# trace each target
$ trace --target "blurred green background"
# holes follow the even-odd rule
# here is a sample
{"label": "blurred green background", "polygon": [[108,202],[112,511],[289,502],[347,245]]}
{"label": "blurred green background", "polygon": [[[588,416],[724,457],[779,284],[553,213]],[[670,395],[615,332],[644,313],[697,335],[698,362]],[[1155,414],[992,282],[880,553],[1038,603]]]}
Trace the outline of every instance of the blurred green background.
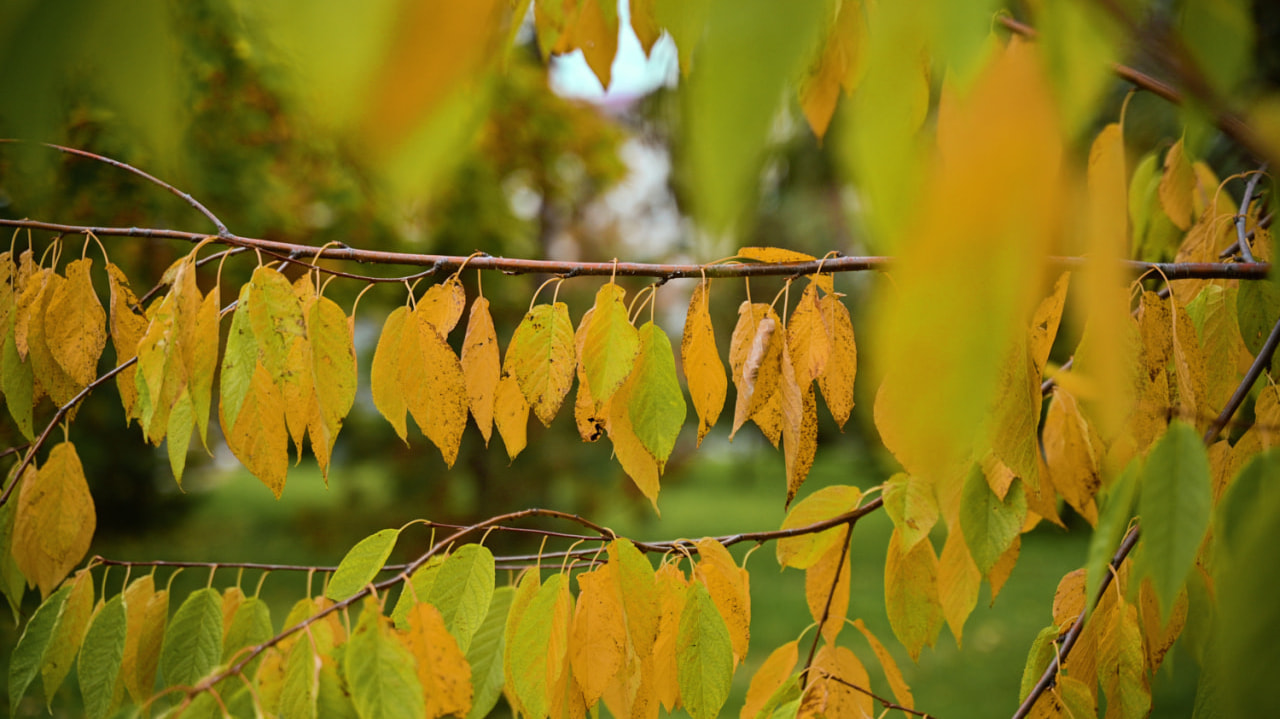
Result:
{"label": "blurred green background", "polygon": [[[796,107],[786,106],[769,132],[754,193],[732,235],[700,232],[691,220],[687,120],[673,43],[665,37],[647,59],[624,30],[627,58],[610,93],[603,93],[579,56],[546,60],[523,18],[500,20],[515,42],[500,54],[503,71],[478,74],[457,90],[459,120],[419,155],[407,181],[346,131],[337,118],[321,116],[296,70],[315,58],[288,38],[338,14],[341,3],[319,5],[310,24],[285,32],[281,19],[313,11],[291,2],[136,2],[128,11],[79,0],[33,1],[0,7],[0,136],[56,142],[105,154],[159,175],[207,205],[237,234],[293,242],[463,255],[479,250],[496,255],[582,260],[714,260],[745,244],[867,255],[855,194],[841,182],[830,151],[812,135]],[[309,456],[294,468],[279,502],[216,443],[213,457],[193,450],[182,489],[175,485],[163,455],[123,423],[114,387],[103,387],[84,405],[70,430],[87,471],[100,519],[92,552],[111,558],[335,564],[360,537],[419,517],[461,524],[518,508],[543,507],[576,512],[637,539],[689,538],[776,528],[784,518],[785,477],[782,457],[751,428],[729,445],[725,417],[697,452],[687,426],[663,479],[659,519],[610,457],[607,443],[583,444],[565,408],[549,430],[531,423],[528,449],[512,463],[497,438],[487,448],[472,428],[452,470],[422,437],[405,447],[376,412],[368,393],[368,366],[383,316],[406,297],[402,286],[381,284],[361,300],[356,321],[361,391],[339,440],[327,487]],[[860,617],[895,653],[921,709],[948,719],[1006,715],[1015,707],[1026,651],[1048,621],[1057,580],[1084,562],[1089,527],[1071,516],[1069,533],[1046,525],[1024,537],[1020,561],[994,607],[983,596],[958,649],[947,631],[914,665],[894,641],[883,610],[883,561],[891,526],[882,512],[861,521],[853,535],[851,617]],[[77,223],[211,231],[207,222],[178,199],[115,168],[29,145],[1,145],[0,216]],[[752,555],[752,654],[738,671],[726,714],[737,714],[752,673],[773,648],[798,636],[809,623],[800,571],[779,572],[770,544]],[[896,469],[879,442],[869,414],[878,370],[864,367],[854,416],[841,433],[823,410],[817,462],[800,496],[831,483],[877,486]],[[144,290],[190,246],[158,240],[103,238],[113,260]],[[488,276],[482,281],[504,344],[543,277]],[[1155,680],[1155,717],[1187,714],[1195,684],[1195,663],[1175,652]],[[1172,111],[1141,97],[1130,110],[1136,143],[1153,142],[1177,121]],[[722,353],[744,292],[742,282],[716,282],[711,300]],[[303,576],[277,572],[262,584],[277,624],[304,589]],[[845,275],[836,280],[860,330],[870,315],[874,277]],[[677,338],[691,282],[673,282],[658,291],[658,320]],[[567,281],[560,294],[577,322],[600,283],[590,279]],[[345,28],[354,39],[376,37],[390,2],[378,2]],[[257,263],[245,255],[227,262],[221,278],[224,304]],[[496,555],[537,551],[527,536],[498,532],[488,540]],[[429,533],[417,527],[402,540],[392,561],[407,561],[428,545]],[[80,701],[71,681],[51,700],[55,716],[76,716]],[[870,668],[876,690],[889,694],[870,653],[851,629],[841,635]],[[187,570],[174,581],[174,603],[209,580],[207,572]],[[338,279],[326,292],[347,309],[364,285]],[[0,674],[21,629],[0,620]],[[34,688],[17,714],[42,715],[43,699]],[[0,448],[22,443],[17,429],[0,421]],[[782,284],[757,280],[752,295],[771,298]],[[359,267],[356,272],[403,275],[413,268]],[[359,60],[359,41],[333,48]],[[106,586],[117,592],[124,572],[111,570]],[[216,586],[237,582],[234,571],[221,570]],[[463,278],[470,298],[480,289],[470,273]],[[29,593],[21,609],[28,617],[38,598]],[[260,577],[248,571],[242,585],[251,591]],[[200,276],[205,291],[215,283],[212,272]],[[334,79],[328,102],[346,87]],[[621,280],[630,293],[646,283]]]}

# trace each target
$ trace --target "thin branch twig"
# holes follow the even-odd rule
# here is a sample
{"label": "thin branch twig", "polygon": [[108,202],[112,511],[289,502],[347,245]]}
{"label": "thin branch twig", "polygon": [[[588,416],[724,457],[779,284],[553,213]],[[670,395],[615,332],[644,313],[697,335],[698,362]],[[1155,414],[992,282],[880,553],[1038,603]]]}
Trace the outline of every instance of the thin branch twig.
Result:
{"label": "thin branch twig", "polygon": [[817,629],[802,671],[801,680],[802,690],[807,680],[807,671],[811,667],[819,641],[822,637],[822,631],[830,617],[830,610],[842,573],[843,573],[854,526],[854,523],[850,523],[845,535],[834,579],[828,592],[821,619],[818,623]]}
{"label": "thin branch twig", "polygon": [[1203,438],[1205,444],[1210,445],[1216,440],[1218,435],[1231,419],[1249,393],[1253,385],[1271,361],[1280,343],[1280,321],[1277,321],[1266,341],[1242,380],[1220,414],[1210,426]]}
{"label": "thin branch twig", "polygon": [[1248,209],[1254,199],[1254,193],[1259,181],[1267,169],[1267,164],[1263,163],[1251,177],[1246,186],[1236,221],[1238,247],[1244,262],[1254,262],[1255,260],[1250,247],[1245,227],[1246,226]]}
{"label": "thin branch twig", "polygon": [[881,704],[887,710],[896,710],[925,719],[938,719],[937,715],[933,715],[904,706],[889,700],[874,693],[868,689],[848,681],[829,672],[820,672],[823,676],[851,689],[858,691],[870,697]]}

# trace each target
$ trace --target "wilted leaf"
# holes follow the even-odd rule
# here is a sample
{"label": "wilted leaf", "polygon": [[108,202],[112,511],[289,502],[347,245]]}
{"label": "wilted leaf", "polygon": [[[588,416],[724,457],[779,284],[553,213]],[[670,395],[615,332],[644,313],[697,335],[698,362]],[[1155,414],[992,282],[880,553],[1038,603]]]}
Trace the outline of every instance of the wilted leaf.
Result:
{"label": "wilted leaf", "polygon": [[732,335],[729,355],[733,381],[737,390],[734,421],[730,439],[748,418],[767,403],[779,386],[781,375],[782,334],[779,319],[770,306],[762,303],[744,303],[739,308],[739,319]]}

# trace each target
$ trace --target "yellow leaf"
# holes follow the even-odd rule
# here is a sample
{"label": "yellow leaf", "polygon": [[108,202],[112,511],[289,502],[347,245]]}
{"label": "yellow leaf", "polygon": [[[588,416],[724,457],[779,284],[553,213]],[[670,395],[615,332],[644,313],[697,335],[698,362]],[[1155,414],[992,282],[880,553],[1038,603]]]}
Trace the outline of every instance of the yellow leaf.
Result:
{"label": "yellow leaf", "polygon": [[468,405],[465,379],[459,359],[434,326],[423,315],[414,314],[406,325],[406,332],[417,331],[417,351],[412,351],[415,344],[411,337],[403,340],[399,380],[402,391],[407,399],[408,409],[424,434],[440,451],[447,466],[451,467],[456,459],[468,414]]}
{"label": "yellow leaf", "polygon": [[662,34],[662,29],[658,24],[655,18],[655,0],[630,0],[629,5],[631,26],[647,57],[651,53],[653,46]]}
{"label": "yellow leaf", "polygon": [[504,360],[503,372],[516,377],[532,409],[544,426],[549,426],[573,382],[576,364],[573,327],[568,314],[567,304],[558,302],[553,305],[543,304],[532,309],[517,328],[508,346]]}
{"label": "yellow leaf", "polygon": [[487,299],[479,296],[472,305],[464,338],[460,361],[464,375],[471,414],[487,445],[491,436],[493,422],[496,390],[501,374],[498,342]]}
{"label": "yellow leaf", "polygon": [[[818,259],[814,256],[788,249],[773,247],[742,247],[737,252],[738,257],[754,260],[758,262],[771,264],[786,263],[811,262]],[[810,275],[810,281],[815,284],[829,294],[833,292],[833,275],[830,273]]]}
{"label": "yellow leaf", "polygon": [[944,618],[957,642],[957,647],[961,647],[964,625],[977,604],[982,576],[971,556],[959,527],[955,527],[947,536],[939,562],[938,569],[939,597]]}
{"label": "yellow leaf", "polygon": [[219,293],[216,287],[206,295],[201,302],[189,336],[190,351],[186,358],[189,363],[188,388],[197,431],[203,446],[208,450],[207,432],[212,398],[212,385],[214,373],[217,367],[220,330],[220,318]]}
{"label": "yellow leaf", "polygon": [[[1000,368],[1000,383],[995,395],[995,402],[988,417],[992,457],[1011,470],[1010,480],[1014,476],[1021,477],[1029,486],[1039,485],[1039,446],[1037,431],[1041,416],[1042,402],[1041,380],[1024,337],[1015,335],[1009,344]],[[1003,499],[1003,488],[996,493]]]}
{"label": "yellow leaf", "polygon": [[609,0],[583,0],[573,30],[573,45],[582,50],[587,64],[600,82],[602,88],[608,89],[611,81],[611,69],[617,49],[618,41],[618,20],[617,5]]}
{"label": "yellow leaf", "polygon": [[221,604],[222,620],[222,638],[224,643],[230,630],[236,612],[244,601],[245,597],[243,591],[237,586],[233,586],[226,589],[223,593]]}
{"label": "yellow leaf", "polygon": [[766,703],[778,689],[782,687],[790,676],[798,659],[798,642],[793,640],[775,649],[756,671],[748,689],[744,705],[740,713],[740,719],[755,719]]}
{"label": "yellow leaf", "polygon": [[855,619],[852,624],[864,635],[881,665],[883,671],[897,702],[908,708],[914,708],[914,699],[909,687],[906,683],[896,662],[892,656],[883,645],[865,625],[861,619]]}
{"label": "yellow leaf", "polygon": [[695,567],[695,577],[704,584],[728,628],[733,650],[735,665],[745,659],[748,649],[751,606],[749,590],[743,585],[741,572],[726,548],[715,539],[705,538],[695,542],[701,559]]}
{"label": "yellow leaf", "polygon": [[830,328],[830,353],[823,371],[817,378],[824,400],[838,426],[842,428],[847,421],[854,405],[854,384],[857,368],[857,352],[852,324],[848,310],[835,294],[827,294],[819,303],[819,310],[826,326]]}
{"label": "yellow leaf", "polygon": [[627,539],[619,538],[610,543],[608,549],[609,563],[616,566],[615,578],[618,584],[626,617],[626,625],[634,651],[644,660],[652,655],[654,642],[657,634],[660,611],[659,600],[654,571],[649,561]]}
{"label": "yellow leaf", "polygon": [[387,316],[376,348],[370,371],[370,387],[374,403],[378,410],[392,425],[401,439],[407,442],[407,426],[405,417],[408,407],[405,395],[400,388],[400,368],[401,346],[406,336],[406,322],[410,314],[406,307],[398,307]]}
{"label": "yellow leaf", "polygon": [[509,375],[505,375],[499,381],[495,390],[494,407],[494,422],[511,461],[524,449],[527,443],[527,429],[529,413],[529,406],[519,387],[518,381]]}
{"label": "yellow leaf", "polygon": [[1144,578],[1140,585],[1139,594],[1139,605],[1143,643],[1148,670],[1153,674],[1158,670],[1164,658],[1185,627],[1189,606],[1188,595],[1184,587],[1175,600],[1167,623],[1162,622],[1162,615],[1150,578]]}
{"label": "yellow leaf", "polygon": [[[850,595],[850,561],[846,551],[847,545],[842,542],[833,546],[811,567],[806,571],[805,588],[806,598],[810,613],[827,643],[834,644],[846,620]],[[845,530],[846,539],[849,533]]]}
{"label": "yellow leaf", "polygon": [[614,394],[610,402],[608,428],[609,435],[616,457],[626,473],[658,512],[657,497],[660,487],[661,464],[646,448],[634,431],[629,410],[636,375],[634,371]]}
{"label": "yellow leaf", "polygon": [[1051,294],[1043,299],[1037,307],[1033,315],[1028,343],[1028,351],[1035,368],[1033,376],[1037,382],[1043,374],[1052,347],[1057,336],[1070,279],[1070,272],[1063,272],[1056,280]]}
{"label": "yellow leaf", "polygon": [[[607,430],[610,402],[597,403],[591,393],[589,383],[582,362],[579,362],[576,371],[578,387],[575,399],[575,423],[580,436],[585,442],[596,442]],[[575,349],[578,356],[582,357],[586,337],[594,315],[594,308],[590,308],[583,316],[575,335]]]}
{"label": "yellow leaf", "polygon": [[65,278],[46,269],[46,283],[31,308],[32,315],[30,319],[27,337],[28,358],[31,365],[36,387],[33,398],[46,394],[58,405],[64,405],[83,388],[62,367],[53,356],[47,332],[52,328],[46,318],[50,300],[64,292]]}
{"label": "yellow leaf", "polygon": [[327,298],[320,297],[311,302],[306,312],[308,341],[311,346],[312,371],[314,392],[311,399],[308,427],[312,449],[326,481],[333,447],[344,420],[354,403],[356,394],[357,370],[354,342],[347,316],[337,304]]}
{"label": "yellow leaf", "polygon": [[768,304],[743,302],[739,310],[739,318],[732,335],[729,355],[733,381],[738,391],[733,426],[730,435],[730,440],[749,417],[770,398],[780,384],[781,329],[780,320]]}
{"label": "yellow leaf", "polygon": [[707,433],[716,422],[723,408],[727,392],[727,380],[723,364],[719,356],[709,310],[710,282],[702,281],[693,290],[686,318],[682,341],[681,354],[682,367],[693,403],[699,419],[697,442],[698,447]]}
{"label": "yellow leaf", "polygon": [[93,260],[85,258],[70,262],[65,269],[66,281],[58,285],[49,300],[44,319],[46,340],[53,357],[76,384],[82,387],[92,382],[97,376],[97,364],[106,343],[105,312],[93,286],[90,274]]}
{"label": "yellow leaf", "polygon": [[782,436],[783,417],[781,392],[774,391],[764,404],[754,410],[750,416],[751,421],[757,425],[766,439],[777,449]]}
{"label": "yellow leaf", "polygon": [[1158,190],[1162,208],[1168,216],[1178,228],[1185,231],[1191,226],[1192,214],[1192,193],[1195,188],[1196,180],[1192,164],[1186,155],[1183,140],[1179,139],[1166,154],[1164,161],[1164,169]]}
{"label": "yellow leaf", "polygon": [[870,680],[865,668],[852,651],[845,647],[824,644],[815,656],[811,671],[813,680],[802,700],[798,717],[832,717],[873,719],[876,715],[872,697],[866,692],[870,690]]}
{"label": "yellow leaf", "polygon": [[883,484],[882,494],[885,508],[887,513],[902,534],[903,548],[908,550],[918,541],[927,536],[938,520],[939,510],[932,483],[922,478],[900,473],[893,476]]}
{"label": "yellow leaf", "polygon": [[1008,578],[1017,562],[1020,551],[1021,541],[1021,536],[1018,536],[1004,553],[1003,552],[986,576],[991,588],[991,602],[994,606],[995,600],[1004,584]]}
{"label": "yellow leaf", "polygon": [[[116,355],[116,365],[136,356],[138,344],[146,331],[148,323],[141,310],[138,300],[130,288],[126,276],[115,264],[108,263],[107,268],[110,290],[110,332]],[[116,379],[127,420],[136,416],[134,412],[137,394],[134,376],[137,370],[136,364],[121,372]]]}
{"label": "yellow leaf", "polygon": [[618,578],[617,564],[609,562],[595,570],[579,574],[577,578],[579,590],[571,629],[569,659],[574,677],[580,686],[585,703],[589,706],[594,705],[604,694],[607,687],[622,668],[626,659],[627,625]]}
{"label": "yellow leaf", "polygon": [[54,631],[41,663],[40,670],[47,705],[51,705],[52,699],[69,672],[80,649],[94,609],[94,581],[88,569],[82,569],[67,582],[72,586],[59,613]]}
{"label": "yellow leaf", "polygon": [[165,627],[168,616],[168,590],[155,591],[153,576],[148,575],[133,581],[125,591],[126,622],[127,632],[120,677],[134,702],[140,704],[152,696]]}
{"label": "yellow leaf", "polygon": [[828,321],[828,316],[820,311],[817,290],[811,283],[804,291],[792,314],[788,324],[786,342],[798,382],[806,383],[823,375],[832,351],[833,328]]}
{"label": "yellow leaf", "polygon": [[42,597],[46,598],[81,560],[88,550],[96,527],[96,512],[75,447],[69,442],[63,442],[53,447],[44,465],[37,472],[33,462],[24,473],[18,496],[13,530],[12,551],[18,567],[31,584],[40,589]]}
{"label": "yellow leaf", "polygon": [[673,564],[664,564],[654,573],[660,612],[653,652],[654,662],[654,688],[660,702],[669,713],[679,704],[677,649],[678,628],[687,596],[687,579]]}
{"label": "yellow leaf", "polygon": [[420,322],[425,322],[431,325],[442,338],[447,338],[448,334],[455,328],[461,317],[466,300],[464,288],[456,276],[452,276],[444,282],[431,286],[417,302],[413,312]]}
{"label": "yellow leaf", "polygon": [[895,529],[891,537],[886,557],[885,576],[885,596],[886,612],[894,632],[913,660],[917,659],[922,648],[926,645],[932,646],[943,622],[943,617],[938,588],[938,561],[930,541],[918,541],[910,550],[904,551],[901,546],[900,533]]}
{"label": "yellow leaf", "polygon": [[[1208,382],[1205,364],[1206,358],[1202,355],[1195,327],[1187,313],[1171,296],[1169,301],[1172,309],[1171,335],[1179,411],[1184,419],[1203,430],[1216,414],[1207,404]],[[1226,361],[1226,358],[1213,358],[1217,361]]]}
{"label": "yellow leaf", "polygon": [[1087,599],[1086,594],[1087,571],[1083,568],[1069,572],[1061,579],[1056,589],[1052,605],[1052,614],[1054,623],[1062,633],[1076,621],[1085,608]]}
{"label": "yellow leaf", "polygon": [[[516,589],[510,605],[504,630],[504,667],[513,667],[513,653],[515,635],[527,609],[537,594],[541,586],[539,569],[535,568],[521,574],[516,583]],[[514,671],[504,671],[504,694],[515,711],[525,712],[515,687]]]}
{"label": "yellow leaf", "polygon": [[277,387],[288,432],[298,450],[299,458],[310,412],[310,402],[313,391],[311,348],[306,336],[306,319],[300,302],[287,278],[276,270],[263,266],[254,271],[249,285],[252,301],[248,303],[249,320],[258,349],[259,360]]}
{"label": "yellow leaf", "polygon": [[19,271],[19,281],[16,285],[16,303],[14,311],[14,324],[15,342],[18,352],[19,358],[25,360],[29,353],[29,336],[33,322],[43,323],[42,315],[46,289],[51,279],[55,274],[52,269],[44,268],[35,269],[33,265],[31,251],[27,250],[22,255]]}
{"label": "yellow leaf", "polygon": [[228,447],[249,471],[261,480],[278,499],[284,487],[288,466],[288,436],[280,393],[268,370],[258,361],[251,379],[249,390],[237,416],[235,426],[228,428],[224,411],[220,411],[221,424]]}
{"label": "yellow leaf", "polygon": [[786,504],[789,505],[812,467],[817,445],[817,421],[816,402],[812,381],[803,379],[803,387],[799,386],[796,372],[793,367],[791,358],[784,341],[784,349],[779,361],[782,367],[780,389],[777,393],[782,408],[782,430],[787,481],[787,491]]}
{"label": "yellow leaf", "polygon": [[471,709],[473,691],[470,665],[446,627],[442,616],[437,608],[426,602],[418,602],[410,609],[407,617],[409,630],[399,635],[415,659],[417,675],[424,693],[426,711],[424,716],[430,719],[450,714],[465,717]]}
{"label": "yellow leaf", "polygon": [[1148,680],[1149,673],[1142,645],[1142,632],[1139,624],[1137,607],[1128,604],[1121,598],[1102,627],[1099,642],[1098,676],[1106,696],[1110,714],[1127,717],[1145,717],[1150,711],[1151,698]]}
{"label": "yellow leaf", "polygon": [[1081,413],[1075,398],[1060,386],[1055,386],[1045,423],[1043,438],[1045,456],[1053,484],[1071,506],[1093,525],[1097,520],[1097,509],[1094,497],[1101,484],[1099,457],[1100,440],[1090,424]]}

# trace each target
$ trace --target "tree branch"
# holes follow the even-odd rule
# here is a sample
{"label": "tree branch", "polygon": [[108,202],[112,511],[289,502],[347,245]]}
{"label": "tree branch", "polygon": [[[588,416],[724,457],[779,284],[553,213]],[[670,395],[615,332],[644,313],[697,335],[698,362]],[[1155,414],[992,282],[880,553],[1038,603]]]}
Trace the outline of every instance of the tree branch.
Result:
{"label": "tree branch", "polygon": [[881,704],[887,710],[896,710],[925,719],[938,719],[937,716],[909,708],[891,701],[874,693],[868,689],[860,686],[828,672],[820,672],[823,676],[832,680],[842,685],[862,693],[870,697]]}
{"label": "tree branch", "polygon": [[1248,210],[1254,198],[1254,193],[1257,185],[1268,167],[1264,162],[1260,168],[1252,175],[1246,186],[1236,221],[1238,247],[1245,262],[1254,262],[1255,260],[1251,250],[1245,228],[1247,221]]}
{"label": "tree branch", "polygon": [[823,629],[830,616],[830,610],[841,575],[844,570],[844,564],[847,557],[854,524],[850,523],[846,532],[836,572],[827,596],[821,619],[818,623],[814,638],[802,670],[801,683],[802,690],[807,680],[807,672],[812,664]]}

